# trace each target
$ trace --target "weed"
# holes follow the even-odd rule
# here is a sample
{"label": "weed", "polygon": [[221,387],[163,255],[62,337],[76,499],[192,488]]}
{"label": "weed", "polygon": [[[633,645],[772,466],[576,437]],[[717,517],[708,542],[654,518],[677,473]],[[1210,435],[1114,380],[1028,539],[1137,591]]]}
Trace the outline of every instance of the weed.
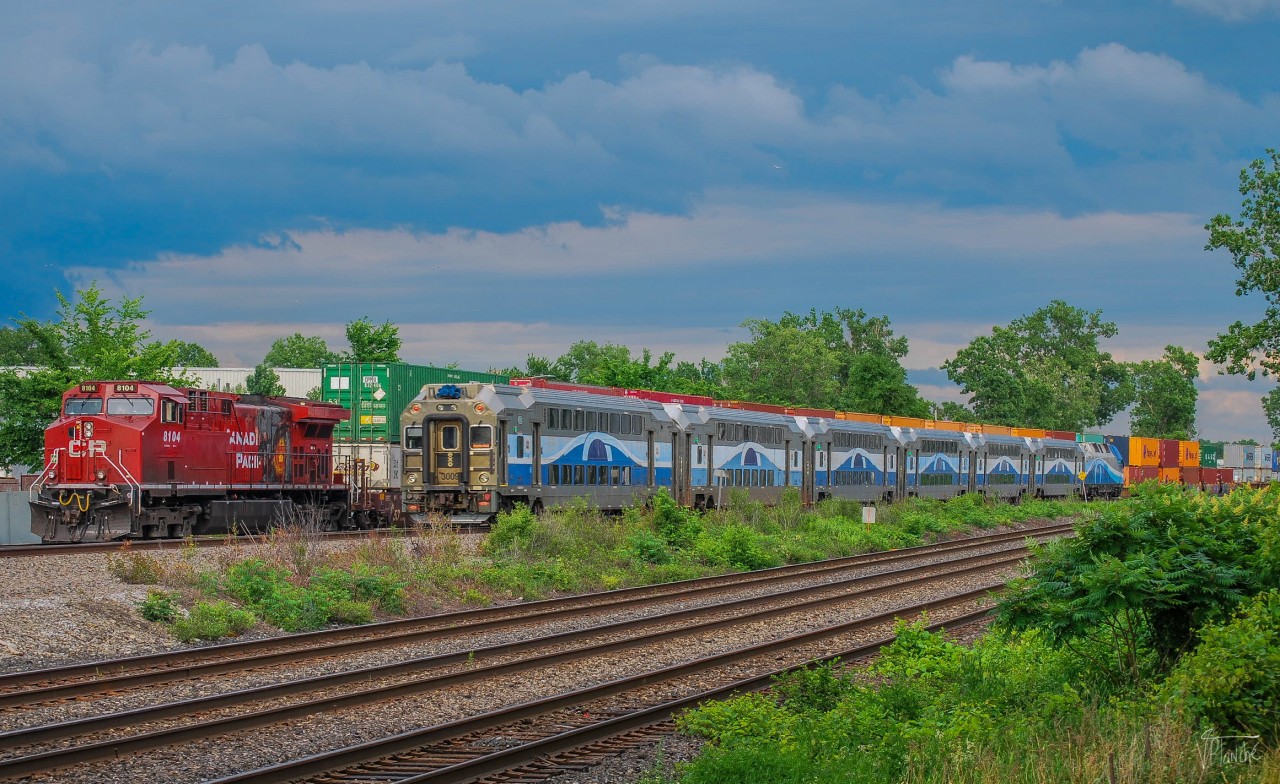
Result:
{"label": "weed", "polygon": [[175,596],[168,592],[156,590],[148,591],[147,597],[139,603],[138,608],[140,614],[146,621],[167,623],[172,622],[178,617],[179,611]]}
{"label": "weed", "polygon": [[165,568],[163,562],[153,556],[143,553],[131,552],[128,540],[122,546],[119,554],[109,554],[107,560],[107,569],[110,574],[125,583],[155,585],[161,582],[165,574]]}
{"label": "weed", "polygon": [[215,640],[238,635],[252,627],[258,621],[252,612],[235,606],[226,601],[208,602],[201,601],[194,605],[187,616],[179,619],[174,623],[173,632],[177,638],[187,643],[197,639]]}

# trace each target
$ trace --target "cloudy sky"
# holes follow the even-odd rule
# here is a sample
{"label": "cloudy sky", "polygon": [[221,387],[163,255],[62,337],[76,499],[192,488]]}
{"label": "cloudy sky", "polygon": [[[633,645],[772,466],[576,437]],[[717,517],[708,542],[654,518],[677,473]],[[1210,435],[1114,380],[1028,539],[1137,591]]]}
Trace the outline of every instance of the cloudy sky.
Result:
{"label": "cloudy sky", "polygon": [[[1197,350],[1232,321],[1260,318],[1263,302],[1237,296],[1228,256],[1203,251],[1207,218],[1239,209],[1238,172],[1280,142],[1280,72],[1274,67],[1280,0],[732,0],[631,1],[399,0],[188,3],[84,1],[10,5],[0,25],[0,254],[6,271],[0,317],[52,315],[55,288],[68,292],[94,281],[114,295],[144,296],[154,335],[199,341],[228,365],[253,365],[275,338],[300,330],[343,346],[343,324],[362,316],[399,323],[408,361],[484,369],[518,363],[530,352],[553,356],[583,338],[718,360],[746,319],[841,306],[887,315],[911,341],[911,377],[935,400],[956,395],[936,366],[975,336],[1059,298],[1117,321],[1121,334],[1107,347],[1122,360],[1156,358],[1169,341]],[[1268,387],[1216,375],[1203,367],[1201,431],[1210,437],[1268,436],[1257,399]]]}

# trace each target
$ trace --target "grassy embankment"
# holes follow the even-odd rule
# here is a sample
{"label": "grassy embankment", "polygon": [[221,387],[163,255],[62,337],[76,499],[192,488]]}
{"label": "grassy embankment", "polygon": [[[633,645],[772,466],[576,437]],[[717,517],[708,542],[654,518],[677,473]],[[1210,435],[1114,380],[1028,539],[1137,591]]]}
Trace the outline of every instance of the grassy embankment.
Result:
{"label": "grassy embankment", "polygon": [[854,673],[835,665],[818,667],[781,680],[770,695],[752,694],[705,706],[680,719],[682,730],[709,739],[699,759],[680,767],[674,779],[655,772],[647,781],[690,784],[870,782],[1080,784],[1131,782],[1182,784],[1189,782],[1280,783],[1280,484],[1264,491],[1240,490],[1225,499],[1213,499],[1176,487],[1147,487],[1130,503],[1112,506],[1082,527],[1079,538],[1042,548],[1029,577],[1017,584],[1000,606],[996,632],[967,647],[916,626],[900,626],[900,636],[868,670]]}
{"label": "grassy embankment", "polygon": [[664,495],[656,498],[651,509],[633,508],[620,515],[604,515],[583,505],[553,510],[538,519],[523,508],[502,516],[477,552],[470,552],[459,536],[437,533],[410,540],[378,536],[357,545],[335,548],[293,531],[265,537],[264,546],[219,548],[216,554],[189,548],[174,562],[136,551],[112,557],[110,569],[122,581],[157,585],[140,608],[145,618],[167,624],[183,640],[232,637],[260,623],[295,632],[335,623],[363,623],[381,617],[432,612],[455,607],[664,582],[921,544],[939,536],[1033,519],[1052,519],[1085,514],[1083,503],[1030,502],[1017,507],[968,496],[946,503],[914,501],[880,509],[875,525],[863,525],[860,505],[828,501],[811,510],[803,509],[793,492],[780,505],[769,507],[739,499],[724,509],[702,514],[680,508]]}

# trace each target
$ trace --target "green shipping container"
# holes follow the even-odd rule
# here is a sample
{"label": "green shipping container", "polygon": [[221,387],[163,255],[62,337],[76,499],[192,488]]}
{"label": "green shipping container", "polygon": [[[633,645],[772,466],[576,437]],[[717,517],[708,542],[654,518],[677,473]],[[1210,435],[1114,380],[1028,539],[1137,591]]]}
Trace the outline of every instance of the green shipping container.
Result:
{"label": "green shipping container", "polygon": [[1223,442],[1216,442],[1200,441],[1201,452],[1200,457],[1200,466],[1205,467],[1217,468],[1218,464],[1218,460],[1223,457]]}
{"label": "green shipping container", "polygon": [[425,384],[478,382],[491,383],[508,383],[509,377],[496,374],[398,363],[336,363],[322,366],[322,400],[341,404],[352,412],[350,420],[339,423],[334,434],[334,440],[399,443],[401,439],[399,424],[401,414]]}
{"label": "green shipping container", "polygon": [[1102,444],[1105,443],[1105,436],[1101,434],[1078,433],[1077,436],[1077,442]]}

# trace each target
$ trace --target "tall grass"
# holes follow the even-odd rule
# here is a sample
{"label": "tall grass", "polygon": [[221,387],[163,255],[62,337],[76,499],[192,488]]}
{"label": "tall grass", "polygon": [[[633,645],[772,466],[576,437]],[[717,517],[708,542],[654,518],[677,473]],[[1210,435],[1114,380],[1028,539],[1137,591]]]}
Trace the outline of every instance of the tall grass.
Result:
{"label": "tall grass", "polygon": [[[1082,505],[1026,506],[986,503],[976,496],[948,502],[916,501],[882,509],[875,525],[862,524],[861,504],[827,501],[812,509],[804,507],[793,489],[774,507],[748,501],[744,491],[731,492],[728,506],[704,514],[680,507],[664,494],[619,514],[603,513],[581,499],[537,516],[523,506],[502,514],[477,552],[458,534],[429,530],[414,539],[375,534],[353,546],[336,546],[314,533],[315,526],[292,525],[255,538],[248,544],[234,542],[205,558],[189,547],[175,563],[136,553],[120,556],[111,568],[119,577],[171,587],[185,609],[202,602],[227,601],[254,613],[260,622],[291,630],[338,622],[353,622],[402,613],[421,614],[455,607],[643,585],[917,545],[939,536],[1021,520],[1083,513]],[[396,601],[376,600],[359,588],[372,580],[398,586]]]}

